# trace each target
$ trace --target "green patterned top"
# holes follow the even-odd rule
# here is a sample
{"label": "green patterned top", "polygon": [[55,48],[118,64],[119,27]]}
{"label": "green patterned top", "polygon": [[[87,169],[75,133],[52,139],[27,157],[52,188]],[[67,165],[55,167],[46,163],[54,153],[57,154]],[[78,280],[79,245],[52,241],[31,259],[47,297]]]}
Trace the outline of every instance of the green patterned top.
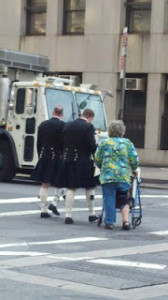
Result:
{"label": "green patterned top", "polygon": [[135,171],[138,166],[139,162],[138,156],[135,148],[132,142],[128,139],[121,137],[115,137],[113,138],[109,138],[101,142],[96,151],[95,156],[95,162],[98,168],[100,168],[100,183],[103,184],[110,182],[123,182],[130,183],[130,179],[131,171]]}

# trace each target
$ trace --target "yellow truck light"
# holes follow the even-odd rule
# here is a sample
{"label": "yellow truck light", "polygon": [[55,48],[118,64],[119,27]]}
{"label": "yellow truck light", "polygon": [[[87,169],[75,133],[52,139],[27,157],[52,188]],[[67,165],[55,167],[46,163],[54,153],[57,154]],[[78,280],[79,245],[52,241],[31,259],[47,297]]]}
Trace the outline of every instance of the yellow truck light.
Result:
{"label": "yellow truck light", "polygon": [[39,87],[39,83],[35,82],[34,85],[35,87]]}

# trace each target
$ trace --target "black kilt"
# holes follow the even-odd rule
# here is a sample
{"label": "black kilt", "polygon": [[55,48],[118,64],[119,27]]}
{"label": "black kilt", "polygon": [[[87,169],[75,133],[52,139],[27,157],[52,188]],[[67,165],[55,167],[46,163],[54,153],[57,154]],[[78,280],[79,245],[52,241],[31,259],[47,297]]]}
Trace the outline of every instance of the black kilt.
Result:
{"label": "black kilt", "polygon": [[[53,159],[49,158],[45,158],[41,157],[38,162],[31,176],[31,179],[38,182],[43,183],[49,183],[49,184],[59,188],[59,187],[63,187],[61,179],[62,179],[62,175],[61,177],[63,167],[63,163],[61,158],[57,157]],[[54,184],[53,182],[54,180]]]}
{"label": "black kilt", "polygon": [[64,187],[72,189],[81,188],[92,188],[96,186],[96,181],[94,177],[93,178],[94,170],[94,165],[93,160],[87,157],[83,157],[82,159],[75,161],[64,161],[63,171],[63,175]]}

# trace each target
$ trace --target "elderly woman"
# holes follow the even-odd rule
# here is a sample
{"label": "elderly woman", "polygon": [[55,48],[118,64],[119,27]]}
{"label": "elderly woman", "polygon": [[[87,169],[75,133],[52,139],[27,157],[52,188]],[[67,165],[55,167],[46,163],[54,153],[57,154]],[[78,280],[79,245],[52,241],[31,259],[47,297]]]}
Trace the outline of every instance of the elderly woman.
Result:
{"label": "elderly woman", "polygon": [[103,203],[105,214],[104,220],[106,229],[113,229],[116,221],[116,199],[118,194],[121,200],[120,209],[122,214],[123,230],[130,230],[129,215],[129,204],[127,198],[127,193],[130,187],[130,176],[132,171],[134,173],[138,166],[139,160],[134,146],[130,140],[123,137],[125,133],[125,126],[122,120],[115,120],[110,123],[108,128],[108,132],[109,138],[101,142],[96,151],[95,156],[95,162],[98,168],[100,168],[100,182],[102,186],[103,198]]}

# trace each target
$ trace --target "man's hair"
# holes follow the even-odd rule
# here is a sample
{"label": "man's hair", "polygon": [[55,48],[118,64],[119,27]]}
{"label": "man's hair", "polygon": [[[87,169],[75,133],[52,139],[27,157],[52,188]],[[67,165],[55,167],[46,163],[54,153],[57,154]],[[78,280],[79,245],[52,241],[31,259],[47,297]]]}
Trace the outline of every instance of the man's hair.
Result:
{"label": "man's hair", "polygon": [[122,137],[125,133],[126,128],[123,121],[121,120],[115,120],[111,122],[108,127],[108,131],[109,137]]}
{"label": "man's hair", "polygon": [[53,113],[54,111],[54,114],[59,116],[63,115],[63,107],[59,105],[55,107]]}
{"label": "man's hair", "polygon": [[93,111],[94,110],[89,109],[85,109],[82,114],[83,117],[87,119],[88,118],[96,116],[95,115]]}

